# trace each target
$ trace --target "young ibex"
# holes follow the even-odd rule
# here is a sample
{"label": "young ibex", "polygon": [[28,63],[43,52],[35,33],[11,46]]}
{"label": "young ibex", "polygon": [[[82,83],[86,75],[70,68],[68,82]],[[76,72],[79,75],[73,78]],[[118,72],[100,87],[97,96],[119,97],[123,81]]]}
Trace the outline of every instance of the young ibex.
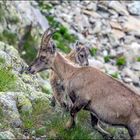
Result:
{"label": "young ibex", "polygon": [[[81,109],[85,109],[89,111],[96,116],[101,120],[109,124],[123,126],[127,128],[131,137],[136,140],[136,139],[140,139],[140,96],[122,83],[109,76],[104,73],[93,67],[88,66],[84,67],[77,66],[71,63],[59,53],[55,51],[55,47],[50,40],[52,34],[49,34],[45,39],[46,43],[41,46],[44,52],[27,70],[31,73],[35,73],[44,69],[51,69],[57,73],[58,77],[62,80],[65,88],[65,93],[69,95],[69,96],[73,102],[73,105],[70,111],[71,118],[66,125],[68,129],[75,125],[75,119],[77,114]],[[42,65],[39,68],[38,65]]]}
{"label": "young ibex", "polygon": [[[50,76],[50,82],[52,87],[53,93],[52,101],[52,105],[55,106],[56,101],[63,107],[67,108],[67,109],[69,108],[67,104],[67,102],[69,101],[65,100],[64,95],[65,97],[64,91],[64,87],[60,79],[54,71],[51,71]],[[72,62],[75,62],[73,63],[78,64],[82,66],[86,66],[90,63],[88,63],[88,59],[89,51],[87,47],[84,47],[77,41],[75,45],[73,50],[65,57]],[[44,52],[40,52],[40,54],[42,53]]]}

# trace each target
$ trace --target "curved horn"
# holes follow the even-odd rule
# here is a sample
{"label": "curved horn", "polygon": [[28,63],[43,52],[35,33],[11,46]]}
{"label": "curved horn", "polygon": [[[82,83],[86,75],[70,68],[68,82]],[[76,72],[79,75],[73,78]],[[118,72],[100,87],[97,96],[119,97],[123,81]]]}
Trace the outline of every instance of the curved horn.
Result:
{"label": "curved horn", "polygon": [[46,30],[42,36],[41,43],[42,45],[45,41],[45,40],[48,36],[49,31],[51,31],[52,27],[50,27],[47,29]]}
{"label": "curved horn", "polygon": [[52,36],[55,32],[58,32],[56,31],[51,32],[53,33],[48,34],[46,38],[44,40],[42,44],[45,45],[47,45],[49,42]]}

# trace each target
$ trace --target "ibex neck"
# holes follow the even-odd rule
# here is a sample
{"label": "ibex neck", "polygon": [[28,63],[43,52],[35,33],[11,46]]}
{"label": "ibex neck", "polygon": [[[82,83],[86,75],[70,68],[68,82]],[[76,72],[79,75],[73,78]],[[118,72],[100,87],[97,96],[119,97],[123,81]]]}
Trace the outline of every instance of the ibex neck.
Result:
{"label": "ibex neck", "polygon": [[75,64],[70,63],[67,59],[62,56],[61,54],[57,53],[55,57],[54,64],[52,68],[57,74],[60,79],[63,80],[67,79],[69,77],[76,71],[78,67],[76,66],[73,65]]}

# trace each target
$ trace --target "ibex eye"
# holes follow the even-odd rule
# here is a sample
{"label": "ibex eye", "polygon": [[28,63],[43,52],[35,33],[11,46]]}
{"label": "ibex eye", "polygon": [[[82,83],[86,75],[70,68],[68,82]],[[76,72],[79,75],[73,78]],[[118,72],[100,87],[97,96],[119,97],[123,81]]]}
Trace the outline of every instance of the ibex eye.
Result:
{"label": "ibex eye", "polygon": [[79,55],[83,58],[85,56],[82,54]]}

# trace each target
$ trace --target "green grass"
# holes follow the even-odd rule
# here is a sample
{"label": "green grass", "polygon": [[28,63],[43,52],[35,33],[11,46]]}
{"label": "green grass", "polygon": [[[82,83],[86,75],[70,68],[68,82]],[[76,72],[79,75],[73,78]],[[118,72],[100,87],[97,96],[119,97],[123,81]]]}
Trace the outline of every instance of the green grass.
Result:
{"label": "green grass", "polygon": [[48,103],[47,102],[38,100],[39,101],[34,102],[33,104],[33,108],[32,112],[28,111],[30,112],[20,112],[22,121],[23,121],[23,128],[25,129],[29,129],[31,133],[32,129],[36,129],[41,128],[39,127],[43,125],[42,121],[43,122],[45,116],[44,116],[49,109]]}
{"label": "green grass", "polygon": [[91,48],[90,51],[91,56],[96,56],[97,52],[98,49],[96,48]]}
{"label": "green grass", "polygon": [[17,41],[17,35],[14,33],[13,33],[7,29],[3,30],[3,31],[4,32],[0,33],[0,40],[2,40],[4,42],[8,43],[10,45],[14,45],[12,46],[16,45]]}
{"label": "green grass", "polygon": [[2,3],[0,3],[0,23],[2,21],[5,15],[5,14]]}
{"label": "green grass", "polygon": [[139,58],[138,56],[137,61],[140,62],[140,57]]}
{"label": "green grass", "polygon": [[38,45],[37,40],[37,39],[32,36],[31,33],[32,32],[29,32],[27,33],[25,39],[26,37],[25,41],[26,40],[23,46],[22,52],[25,52],[25,54],[22,54],[21,52],[21,57],[28,63],[26,64],[30,64],[36,57],[37,53],[37,49],[35,47],[37,43]]}
{"label": "green grass", "polygon": [[110,56],[108,55],[104,57],[105,64],[106,63],[110,61]]}
{"label": "green grass", "polygon": [[[14,89],[14,87],[16,79],[14,75],[13,73],[12,75],[11,68],[7,68],[3,67],[0,65],[0,92],[2,92]],[[0,64],[2,64],[6,61],[4,59],[0,58]]]}
{"label": "green grass", "polygon": [[116,62],[117,65],[120,66],[125,65],[126,64],[126,60],[124,56],[122,56],[118,58]]}
{"label": "green grass", "polygon": [[98,133],[95,137],[91,134],[93,133],[93,129],[86,124],[89,122],[87,122],[89,114],[87,112],[83,111],[82,111],[78,113],[78,124],[77,122],[76,127],[69,130],[66,130],[65,127],[67,120],[68,122],[69,116],[68,114],[64,116],[61,116],[59,113],[52,116],[52,117],[46,124],[46,126],[48,134],[47,134],[50,140],[51,139],[70,139],[68,140],[83,139],[90,140],[96,137],[97,138],[103,139],[102,138]]}
{"label": "green grass", "polygon": [[118,72],[117,72],[110,74],[113,78],[119,78],[119,76]]}

